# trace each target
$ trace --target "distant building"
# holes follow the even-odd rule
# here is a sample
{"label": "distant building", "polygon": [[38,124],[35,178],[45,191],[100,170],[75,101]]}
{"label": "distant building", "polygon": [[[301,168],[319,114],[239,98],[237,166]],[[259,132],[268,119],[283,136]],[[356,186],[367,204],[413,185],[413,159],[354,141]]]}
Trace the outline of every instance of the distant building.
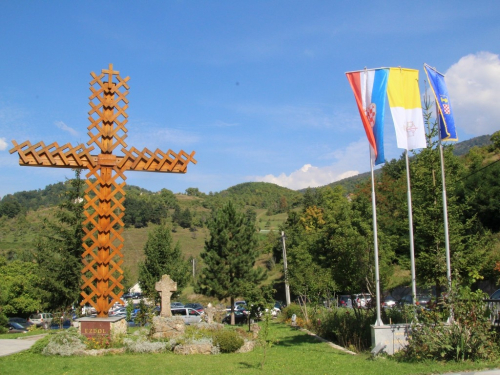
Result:
{"label": "distant building", "polygon": [[129,293],[142,293],[142,290],[139,284],[140,283],[138,283],[134,284],[129,290]]}

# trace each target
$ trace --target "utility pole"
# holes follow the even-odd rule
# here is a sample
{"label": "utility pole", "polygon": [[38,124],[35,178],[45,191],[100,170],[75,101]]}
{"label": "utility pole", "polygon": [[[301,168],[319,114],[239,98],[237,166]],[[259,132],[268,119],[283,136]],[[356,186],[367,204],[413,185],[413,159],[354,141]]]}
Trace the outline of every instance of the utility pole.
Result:
{"label": "utility pole", "polygon": [[193,281],[195,278],[195,258],[192,258],[192,267]]}
{"label": "utility pole", "polygon": [[290,299],[290,293],[288,279],[287,262],[286,253],[285,240],[286,238],[283,230],[281,233],[283,249],[283,263],[284,267],[285,283],[285,285],[286,305],[289,306],[291,302]]}

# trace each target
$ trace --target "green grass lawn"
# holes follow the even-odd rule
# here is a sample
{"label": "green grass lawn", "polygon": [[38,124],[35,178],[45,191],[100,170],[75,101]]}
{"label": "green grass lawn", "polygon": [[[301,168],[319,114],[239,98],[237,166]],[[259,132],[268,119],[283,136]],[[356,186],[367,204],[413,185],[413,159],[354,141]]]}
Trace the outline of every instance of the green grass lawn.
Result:
{"label": "green grass lawn", "polygon": [[372,360],[368,354],[351,355],[334,349],[304,333],[282,324],[272,322],[270,332],[275,343],[268,351],[264,369],[260,370],[263,357],[263,349],[259,347],[252,352],[243,354],[198,355],[184,356],[172,354],[171,352],[159,354],[128,354],[97,357],[47,357],[26,352],[0,358],[0,373],[5,374],[122,374],[274,374],[392,374],[431,374],[474,370],[479,369],[500,367],[500,363],[441,363],[437,362],[415,363],[401,363],[389,358],[382,357]]}

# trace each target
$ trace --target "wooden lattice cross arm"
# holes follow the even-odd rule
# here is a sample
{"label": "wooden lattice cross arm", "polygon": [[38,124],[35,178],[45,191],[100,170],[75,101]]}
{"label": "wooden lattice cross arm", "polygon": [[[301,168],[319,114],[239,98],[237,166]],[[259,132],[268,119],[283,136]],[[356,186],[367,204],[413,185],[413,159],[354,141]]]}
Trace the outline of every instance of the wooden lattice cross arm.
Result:
{"label": "wooden lattice cross arm", "polygon": [[24,166],[53,167],[66,168],[85,168],[94,167],[97,163],[97,157],[89,154],[95,147],[87,147],[83,144],[73,147],[70,143],[60,146],[55,142],[47,146],[42,141],[33,145],[28,141],[18,144],[14,139],[12,142],[14,146],[9,152],[11,153],[18,152],[19,158],[19,165]]}
{"label": "wooden lattice cross arm", "polygon": [[169,149],[166,153],[158,149],[153,152],[146,148],[140,151],[133,146],[130,151],[123,149],[122,150],[125,156],[117,161],[118,168],[122,170],[145,171],[175,173],[186,173],[189,162],[196,164],[197,162],[194,158],[195,152],[188,154],[182,150],[178,154]]}
{"label": "wooden lattice cross arm", "polygon": [[[27,166],[49,167],[70,168],[79,168],[90,169],[97,166],[100,162],[99,155],[91,155],[90,153],[95,147],[86,147],[83,143],[75,147],[68,143],[62,146],[55,142],[47,146],[42,141],[33,145],[28,141],[18,144],[14,139],[12,142],[14,146],[9,152],[11,153],[18,152],[20,166]],[[187,167],[190,162],[196,165],[197,161],[194,158],[195,153],[194,151],[189,154],[182,150],[178,154],[169,149],[166,153],[158,149],[153,152],[145,148],[141,151],[133,147],[130,150],[122,149],[124,156],[109,156],[112,160],[111,164],[116,165],[120,171],[130,170],[135,171],[149,171],[169,173],[186,173]]]}

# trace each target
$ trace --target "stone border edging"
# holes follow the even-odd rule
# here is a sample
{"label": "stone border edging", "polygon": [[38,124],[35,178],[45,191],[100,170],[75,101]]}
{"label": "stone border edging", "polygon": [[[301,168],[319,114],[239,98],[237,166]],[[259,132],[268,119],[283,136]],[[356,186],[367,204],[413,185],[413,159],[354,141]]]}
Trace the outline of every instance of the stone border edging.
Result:
{"label": "stone border edging", "polygon": [[20,340],[37,340],[46,336],[49,333],[42,333],[44,334],[33,335],[21,337],[18,337],[15,339]]}
{"label": "stone border edging", "polygon": [[304,332],[322,342],[324,342],[326,343],[331,347],[344,352],[348,354],[355,355],[357,355],[357,353],[351,351],[345,348],[335,344],[311,332],[304,328],[299,328],[300,331]]}

